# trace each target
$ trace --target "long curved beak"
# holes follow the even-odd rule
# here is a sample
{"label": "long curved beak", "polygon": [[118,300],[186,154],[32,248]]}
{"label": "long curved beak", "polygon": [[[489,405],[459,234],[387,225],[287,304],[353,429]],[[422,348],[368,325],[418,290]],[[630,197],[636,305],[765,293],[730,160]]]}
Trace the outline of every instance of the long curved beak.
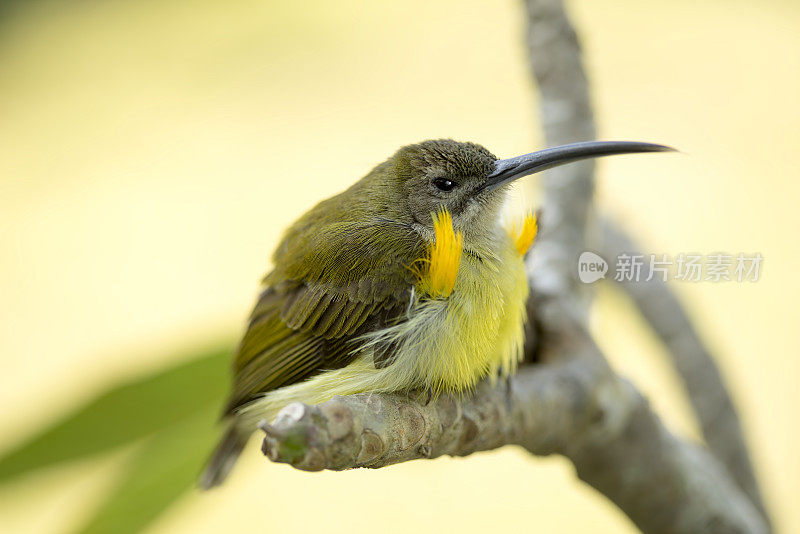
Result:
{"label": "long curved beak", "polygon": [[663,145],[640,142],[620,141],[592,141],[570,144],[546,149],[508,159],[496,160],[494,169],[488,176],[481,190],[490,191],[519,178],[554,167],[585,159],[612,155],[638,153],[663,152],[675,151],[675,149]]}

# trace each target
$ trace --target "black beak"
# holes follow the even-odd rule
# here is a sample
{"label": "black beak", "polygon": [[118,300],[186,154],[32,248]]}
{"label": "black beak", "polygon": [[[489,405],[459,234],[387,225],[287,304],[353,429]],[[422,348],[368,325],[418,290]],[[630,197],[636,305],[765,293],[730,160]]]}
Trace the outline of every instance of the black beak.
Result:
{"label": "black beak", "polygon": [[546,149],[512,158],[495,161],[495,168],[487,177],[481,191],[490,191],[519,178],[557,166],[585,159],[612,155],[636,153],[665,152],[675,151],[675,149],[663,145],[640,142],[616,141],[593,141],[570,144]]}

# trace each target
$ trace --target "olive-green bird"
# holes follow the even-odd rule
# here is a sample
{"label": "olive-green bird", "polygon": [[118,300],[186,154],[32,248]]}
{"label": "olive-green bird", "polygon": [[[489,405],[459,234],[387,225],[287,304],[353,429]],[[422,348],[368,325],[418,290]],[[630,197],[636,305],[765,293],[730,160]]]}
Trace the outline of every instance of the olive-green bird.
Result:
{"label": "olive-green bird", "polygon": [[640,142],[587,142],[552,148],[501,161],[480,145],[449,140],[433,140],[403,147],[345,191],[316,205],[289,228],[273,256],[274,269],[269,273],[233,362],[233,387],[225,412],[227,430],[199,482],[205,488],[222,483],[260,419],[271,421],[280,409],[293,402],[319,403],[341,394],[419,390],[433,394],[469,391],[484,377],[509,376],[522,356],[528,285],[523,258],[536,233],[536,222],[531,215],[510,231],[499,220],[510,183],[523,176],[580,159],[627,153],[668,151],[668,147]]}

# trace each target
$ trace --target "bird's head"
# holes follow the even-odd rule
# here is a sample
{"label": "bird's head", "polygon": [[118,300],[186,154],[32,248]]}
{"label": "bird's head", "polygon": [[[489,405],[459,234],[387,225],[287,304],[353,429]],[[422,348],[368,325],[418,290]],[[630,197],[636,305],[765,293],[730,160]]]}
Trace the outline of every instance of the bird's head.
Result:
{"label": "bird's head", "polygon": [[414,222],[432,230],[432,214],[443,208],[452,214],[453,226],[468,237],[477,230],[490,227],[496,221],[509,185],[518,178],[560,165],[584,159],[618,154],[671,151],[670,147],[640,142],[584,142],[547,149],[508,159],[498,159],[485,148],[477,144],[446,139],[426,141],[403,147],[391,158],[401,194]]}

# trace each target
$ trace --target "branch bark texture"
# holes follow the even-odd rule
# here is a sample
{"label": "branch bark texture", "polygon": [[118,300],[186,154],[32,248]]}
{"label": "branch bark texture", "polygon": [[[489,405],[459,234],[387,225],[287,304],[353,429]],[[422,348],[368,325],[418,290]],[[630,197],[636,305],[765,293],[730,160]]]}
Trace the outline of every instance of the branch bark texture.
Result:
{"label": "branch bark texture", "polygon": [[273,425],[261,425],[266,434],[261,450],[273,461],[287,463],[299,469],[311,471],[326,469],[339,470],[357,467],[378,468],[415,459],[439,457],[443,455],[462,456],[507,445],[519,445],[536,455],[561,454],[573,461],[579,477],[613,500],[643,532],[723,532],[760,533],[768,531],[760,515],[712,456],[702,447],[677,439],[665,429],[644,398],[633,387],[610,370],[592,342],[585,338],[578,344],[574,337],[550,345],[554,351],[568,350],[570,356],[551,363],[525,367],[506,385],[482,384],[473,396],[461,399],[446,395],[425,405],[414,396],[365,394],[336,398],[317,406],[294,404],[282,411]]}

